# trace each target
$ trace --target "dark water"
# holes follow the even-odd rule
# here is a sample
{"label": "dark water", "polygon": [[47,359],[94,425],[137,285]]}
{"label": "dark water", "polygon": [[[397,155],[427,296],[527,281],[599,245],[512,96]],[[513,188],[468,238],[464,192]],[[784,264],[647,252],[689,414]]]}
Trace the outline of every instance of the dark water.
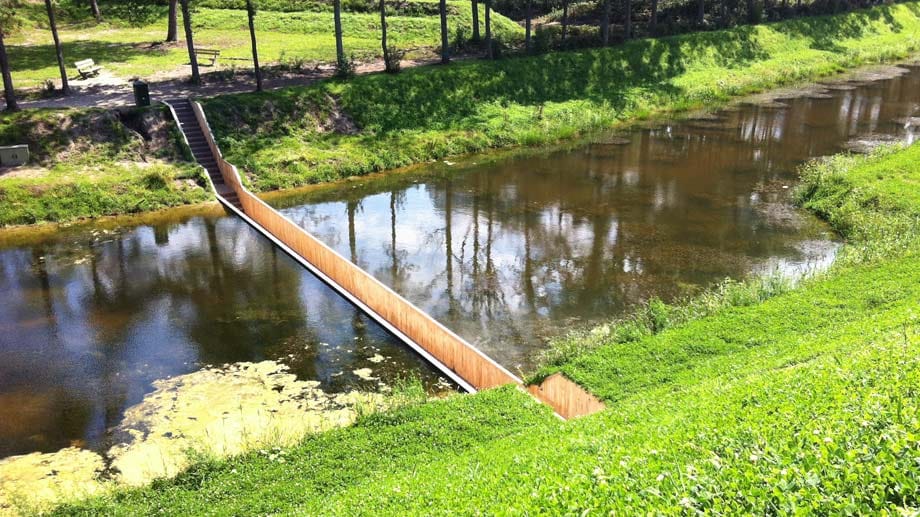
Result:
{"label": "dark water", "polygon": [[[234,218],[197,217],[176,222],[117,229],[114,233],[75,232],[30,246],[10,247],[0,251],[0,457],[36,450],[51,451],[73,444],[99,449],[109,446],[107,429],[119,423],[125,409],[141,400],[156,379],[199,370],[203,365],[272,359],[287,364],[301,378],[322,381],[322,389],[336,391],[351,387],[374,391],[379,381],[362,380],[351,372],[368,367],[381,382],[392,383],[398,375],[414,372],[433,388],[440,378],[419,358],[244,223]],[[369,360],[377,353],[388,358],[380,363]]]}
{"label": "dark water", "polygon": [[[788,204],[795,165],[808,158],[836,152],[853,136],[875,134],[908,140],[912,133],[894,118],[920,114],[920,72],[832,94],[831,98],[790,100],[786,109],[752,107],[720,113],[718,120],[696,120],[627,132],[628,144],[605,136],[605,142],[485,164],[443,165],[327,189],[274,202],[294,219],[507,366],[528,368],[547,339],[571,329],[611,319],[653,295],[668,299],[726,277],[738,278],[776,270],[790,275],[828,264],[838,246],[826,227]],[[274,359],[289,365],[301,378],[319,380],[326,390],[375,389],[379,382],[359,379],[352,371],[368,367],[384,384],[412,371],[433,389],[441,380],[428,366],[245,224],[228,217],[180,217],[102,231],[83,227],[23,244],[0,244],[0,456],[74,445],[103,449],[126,408],[140,401],[155,379],[194,371],[207,364]]]}
{"label": "dark water", "polygon": [[856,136],[911,141],[914,134],[897,118],[920,115],[920,71],[905,77],[783,101],[784,106],[747,106],[718,113],[714,119],[691,120],[631,131],[574,149],[485,164],[442,164],[432,170],[376,179],[273,201],[285,214],[508,367],[528,369],[547,339],[573,328],[611,319],[652,296],[669,299],[726,277],[741,278],[753,273],[797,274],[828,265],[838,247],[826,226],[789,205],[796,166],[808,158],[834,153]]}

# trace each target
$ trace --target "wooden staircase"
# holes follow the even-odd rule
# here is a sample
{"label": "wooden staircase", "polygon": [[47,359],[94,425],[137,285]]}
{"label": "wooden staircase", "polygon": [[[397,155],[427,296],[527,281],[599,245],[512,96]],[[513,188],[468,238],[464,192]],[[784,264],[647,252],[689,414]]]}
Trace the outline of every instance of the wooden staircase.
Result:
{"label": "wooden staircase", "polygon": [[230,186],[225,183],[213,151],[210,147],[193,110],[189,99],[174,99],[166,102],[174,111],[182,132],[185,137],[195,159],[201,166],[205,168],[216,192],[226,201],[242,211],[242,205],[237,194]]}

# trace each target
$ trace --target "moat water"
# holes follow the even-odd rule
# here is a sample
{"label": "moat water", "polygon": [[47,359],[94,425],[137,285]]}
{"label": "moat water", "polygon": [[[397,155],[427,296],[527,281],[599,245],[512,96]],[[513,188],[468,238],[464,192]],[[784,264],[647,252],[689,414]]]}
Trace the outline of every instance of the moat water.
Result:
{"label": "moat water", "polygon": [[[912,142],[917,129],[908,118],[920,116],[920,69],[895,78],[840,83],[791,98],[741,105],[700,118],[640,126],[562,150],[520,152],[511,157],[479,156],[271,199],[284,213],[513,371],[530,369],[551,338],[621,316],[637,304],[654,297],[671,300],[724,279],[776,273],[794,276],[829,265],[840,244],[827,226],[791,205],[796,167],[806,160],[878,140]],[[150,391],[155,380],[197,371],[208,365],[271,360],[287,365],[298,378],[318,381],[324,391],[379,390],[408,375],[419,376],[430,391],[450,389],[450,385],[418,357],[243,222],[218,214],[197,214],[131,224],[77,226],[51,235],[0,243],[0,457],[35,451],[53,451],[72,445],[103,451],[113,444],[112,429]]]}

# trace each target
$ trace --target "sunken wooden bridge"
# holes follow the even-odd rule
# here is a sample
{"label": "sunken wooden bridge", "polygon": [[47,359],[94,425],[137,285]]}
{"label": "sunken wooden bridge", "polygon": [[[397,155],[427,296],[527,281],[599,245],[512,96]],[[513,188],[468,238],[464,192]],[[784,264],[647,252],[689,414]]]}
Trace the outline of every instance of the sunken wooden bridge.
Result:
{"label": "sunken wooden bridge", "polygon": [[[423,311],[268,205],[245,187],[235,166],[223,159],[200,104],[185,98],[166,102],[197,162],[205,169],[218,200],[232,212],[243,219],[343,296],[404,342],[466,391],[471,392],[511,384],[523,387],[522,380]],[[565,418],[596,412],[604,407],[600,401],[561,375],[555,375],[540,386],[531,386],[529,392],[552,407],[556,413]]]}

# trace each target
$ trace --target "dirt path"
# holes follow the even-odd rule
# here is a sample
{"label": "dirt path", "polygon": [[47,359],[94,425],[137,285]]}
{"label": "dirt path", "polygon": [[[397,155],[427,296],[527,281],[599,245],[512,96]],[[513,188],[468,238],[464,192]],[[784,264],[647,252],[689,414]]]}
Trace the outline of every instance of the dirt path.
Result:
{"label": "dirt path", "polygon": [[[112,108],[130,106],[134,105],[133,85],[125,79],[109,74],[104,73],[99,76],[88,80],[71,80],[71,87],[73,92],[70,96],[34,99],[19,99],[20,109],[57,108]],[[250,72],[240,73],[230,78],[220,72],[214,72],[202,75],[202,84],[197,86],[189,83],[186,78],[190,76],[190,68],[186,66],[187,72],[180,78],[170,78],[148,81],[152,103],[162,100],[180,97],[205,97],[233,93],[245,92],[254,90],[254,79]],[[333,65],[320,65],[313,69],[297,73],[287,73],[279,74],[266,70],[270,76],[264,80],[265,88],[270,90],[299,85],[305,85],[333,76],[335,69]],[[384,64],[382,60],[358,64],[356,72],[360,74],[378,73],[384,71]],[[437,64],[437,59],[407,60],[402,62],[402,67],[407,68]],[[5,109],[5,104],[0,98],[0,109]],[[466,59],[459,57],[454,60]]]}

